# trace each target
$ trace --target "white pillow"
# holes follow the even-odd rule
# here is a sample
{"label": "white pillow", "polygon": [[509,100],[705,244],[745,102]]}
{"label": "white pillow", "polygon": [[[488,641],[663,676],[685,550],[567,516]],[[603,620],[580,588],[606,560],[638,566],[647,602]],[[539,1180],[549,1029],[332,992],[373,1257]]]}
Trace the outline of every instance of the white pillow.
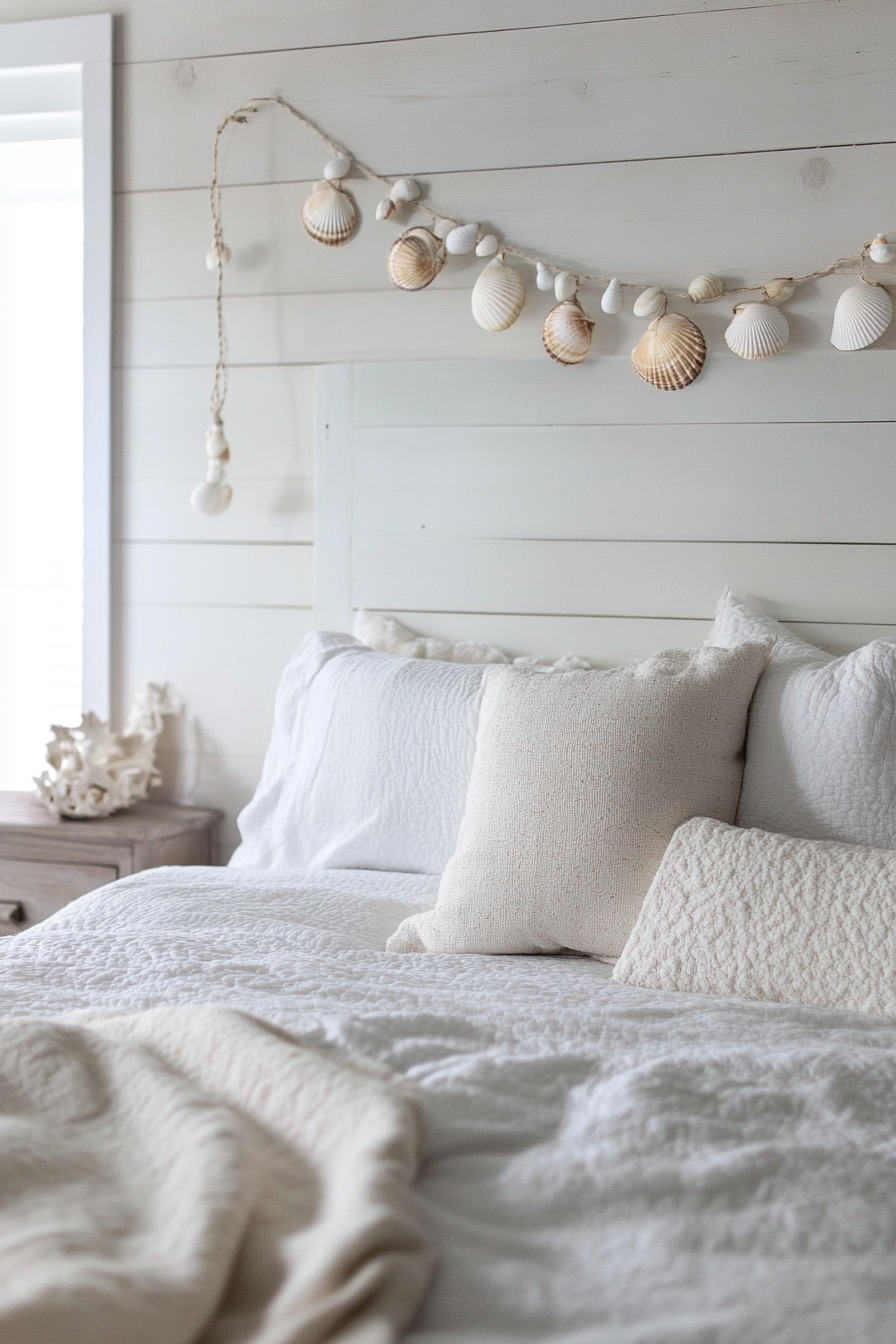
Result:
{"label": "white pillow", "polygon": [[830,839],[896,849],[896,643],[881,639],[838,659],[802,641],[779,623],[752,610],[729,592],[723,596],[708,643],[728,647],[762,638],[777,638],[768,668],[759,683],[750,714],[743,788],[737,816],[738,825],[815,839]]}
{"label": "white pillow", "polygon": [[454,849],[474,754],[482,667],[423,661],[374,652],[346,634],[309,634],[284,672],[278,692],[272,738],[256,794],[237,819],[243,842],[231,859],[231,866],[269,868],[361,868],[440,874]]}
{"label": "white pillow", "polygon": [[616,982],[654,989],[725,995],[836,1008],[896,1016],[896,855],[892,851],[788,837],[728,826],[699,817],[682,825],[673,837],[614,972]]}
{"label": "white pillow", "polygon": [[699,813],[733,820],[740,788],[747,711],[753,689],[768,657],[768,645],[750,644],[731,650],[664,651],[641,663],[604,671],[549,672],[500,666],[486,669],[475,760],[457,848],[443,875],[435,908],[404,921],[387,945],[389,951],[509,953],[556,952],[569,949],[598,956],[615,956],[621,951],[671,835],[683,820]]}

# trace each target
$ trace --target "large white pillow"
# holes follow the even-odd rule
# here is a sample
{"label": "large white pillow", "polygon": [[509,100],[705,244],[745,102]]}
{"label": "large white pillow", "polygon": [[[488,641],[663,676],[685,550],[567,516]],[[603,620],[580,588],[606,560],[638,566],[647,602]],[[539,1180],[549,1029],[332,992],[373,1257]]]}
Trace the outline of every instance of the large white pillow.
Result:
{"label": "large white pillow", "polygon": [[284,672],[278,692],[272,738],[256,794],[237,819],[243,841],[231,859],[231,866],[269,868],[361,868],[440,874],[454,849],[474,754],[482,667],[425,661],[374,652],[347,634],[309,634]]}
{"label": "large white pillow", "polygon": [[699,817],[684,824],[674,835],[642,907],[638,920],[613,973],[616,981],[645,988],[725,995],[853,1010],[896,1016],[896,852],[832,842],[798,839],[752,829],[744,830]]}
{"label": "large white pillow", "polygon": [[665,651],[639,664],[603,671],[548,672],[510,667],[486,669],[474,766],[457,848],[443,875],[435,909],[404,920],[387,945],[392,952],[548,953],[568,949],[598,956],[615,956],[621,951],[671,835],[682,821],[698,813],[733,820],[740,789],[747,708],[768,654],[767,644],[748,644],[732,650]]}
{"label": "large white pillow", "polygon": [[743,787],[737,818],[738,825],[815,839],[828,839],[896,849],[896,643],[881,639],[838,659],[802,641],[780,623],[751,609],[729,592],[723,595],[708,643],[727,647],[772,636],[776,640],[769,665],[759,683],[750,713]]}

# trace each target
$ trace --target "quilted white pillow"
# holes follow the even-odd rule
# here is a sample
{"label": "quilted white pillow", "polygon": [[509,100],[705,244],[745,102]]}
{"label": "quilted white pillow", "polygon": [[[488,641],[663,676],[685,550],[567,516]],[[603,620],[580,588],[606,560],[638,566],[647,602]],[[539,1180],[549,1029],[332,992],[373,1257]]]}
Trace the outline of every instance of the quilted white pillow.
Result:
{"label": "quilted white pillow", "polygon": [[733,821],[740,789],[747,708],[768,654],[768,644],[746,644],[732,650],[665,651],[639,664],[604,671],[548,672],[507,666],[486,669],[474,766],[457,848],[443,875],[435,909],[405,920],[387,944],[389,951],[523,953],[573,951],[610,957],[620,953],[673,831],[686,817],[709,814]]}
{"label": "quilted white pillow", "polygon": [[231,866],[267,868],[361,868],[440,874],[454,848],[472,766],[483,668],[378,654],[346,634],[310,634],[284,672],[278,692],[272,738],[256,794],[237,819],[243,842],[230,860]]}
{"label": "quilted white pillow", "polygon": [[682,825],[673,837],[614,972],[616,982],[654,989],[725,995],[836,1008],[896,1016],[896,852],[837,843],[807,840],[729,826],[699,817]]}
{"label": "quilted white pillow", "polygon": [[759,614],[728,592],[723,596],[708,643],[726,647],[773,636],[776,640],[770,663],[757,688],[750,714],[742,795],[737,816],[738,825],[815,839],[828,839],[896,849],[896,643],[881,639],[838,659],[806,643],[771,618]]}

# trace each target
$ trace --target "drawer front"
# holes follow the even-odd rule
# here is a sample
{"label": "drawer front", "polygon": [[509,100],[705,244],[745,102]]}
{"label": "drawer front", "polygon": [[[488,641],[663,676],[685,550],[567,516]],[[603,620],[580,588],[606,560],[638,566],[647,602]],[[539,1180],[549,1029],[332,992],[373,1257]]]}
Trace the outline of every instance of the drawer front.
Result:
{"label": "drawer front", "polygon": [[[22,860],[0,859],[0,934],[16,933],[45,919],[77,897],[117,879],[118,871],[115,866],[81,865]],[[18,914],[18,906],[25,918],[9,918]]]}

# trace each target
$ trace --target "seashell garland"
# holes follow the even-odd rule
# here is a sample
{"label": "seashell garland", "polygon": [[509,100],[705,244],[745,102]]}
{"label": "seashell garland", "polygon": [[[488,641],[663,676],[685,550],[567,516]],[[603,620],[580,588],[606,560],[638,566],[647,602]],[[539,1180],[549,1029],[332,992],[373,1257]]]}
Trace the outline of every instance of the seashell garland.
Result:
{"label": "seashell garland", "polygon": [[586,315],[575,298],[570,298],[561,302],[549,311],[543,324],[542,335],[543,344],[549,356],[557,362],[566,365],[580,364],[589,352],[594,324]]}
{"label": "seashell garland", "polygon": [[352,197],[338,186],[328,181],[316,183],[314,192],[304,203],[301,215],[304,226],[309,235],[317,241],[333,246],[343,245],[351,238],[357,224],[357,213]]}
{"label": "seashell garland", "polygon": [[420,192],[419,184],[412,178],[400,178],[395,181],[390,190],[390,197],[395,204],[399,205],[411,202],[419,198]]}
{"label": "seashell garland", "polygon": [[396,287],[408,291],[416,291],[428,286],[444,266],[446,254],[443,242],[425,227],[415,226],[402,233],[393,243],[387,256],[387,272],[390,280]]}
{"label": "seashell garland", "polygon": [[887,264],[896,259],[896,245],[890,244],[884,235],[878,234],[869,247],[869,255],[872,261],[878,264]]}
{"label": "seashell garland", "polygon": [[224,242],[220,248],[220,252],[217,244],[213,242],[206,255],[205,261],[208,270],[213,272],[218,269],[219,256],[224,265],[228,264],[232,257],[231,249]]}
{"label": "seashell garland", "polygon": [[454,255],[463,255],[471,252],[475,248],[479,232],[479,223],[469,223],[454,227],[448,233],[445,239],[445,243],[448,252]]}
{"label": "seashell garland", "polygon": [[519,274],[516,270],[504,264],[503,258],[499,255],[487,264],[477,279],[472,290],[471,303],[474,319],[485,330],[495,332],[506,330],[517,320],[524,306],[526,294],[525,287]]}
{"label": "seashell garland", "polygon": [[536,262],[536,287],[541,291],[546,292],[554,290],[554,273],[545,263]]}
{"label": "seashell garland", "polygon": [[488,257],[493,255],[497,252],[499,245],[498,237],[494,234],[485,234],[477,244],[475,250],[475,254],[479,257]]}
{"label": "seashell garland", "polygon": [[661,390],[680,390],[688,386],[697,378],[704,366],[706,355],[706,343],[702,332],[690,319],[676,312],[671,312],[654,319],[632,352],[632,365],[641,378]]}
{"label": "seashell garland", "polygon": [[191,507],[197,512],[207,515],[215,515],[227,510],[232,499],[232,488],[225,480],[227,465],[230,459],[230,450],[224,432],[223,425],[219,419],[214,419],[206,433],[207,474],[205,480],[195,487],[190,496]]}
{"label": "seashell garland", "polygon": [[617,278],[612,278],[607,286],[601,299],[601,310],[608,314],[615,315],[621,312],[624,301],[622,286]]}
{"label": "seashell garland", "polygon": [[632,311],[636,317],[647,318],[654,318],[662,315],[665,311],[667,304],[667,297],[663,288],[652,286],[642,291],[635,303]]}
{"label": "seashell garland", "polygon": [[577,277],[567,271],[562,271],[555,276],[554,287],[555,296],[560,303],[575,296],[578,285]]}
{"label": "seashell garland", "polygon": [[337,156],[327,163],[324,170],[324,178],[329,181],[338,181],[346,177],[350,170],[352,165],[352,160],[344,156]]}
{"label": "seashell garland", "polygon": [[796,286],[792,278],[788,277],[777,277],[762,286],[768,302],[775,304],[784,304],[795,294]]}
{"label": "seashell garland", "polygon": [[395,204],[388,195],[380,201],[376,210],[376,219],[379,221],[389,218],[395,211]]}
{"label": "seashell garland", "polygon": [[864,281],[842,292],[835,309],[831,342],[840,351],[854,351],[865,348],[878,339],[889,328],[893,315],[893,301],[887,290],[874,282]]}
{"label": "seashell garland", "polygon": [[703,274],[695,278],[688,287],[688,293],[694,303],[705,303],[717,298],[724,293],[724,282],[719,276],[712,274]]}
{"label": "seashell garland", "polygon": [[736,306],[734,310],[734,318],[725,333],[726,343],[733,352],[744,359],[757,360],[771,357],[780,353],[786,345],[789,338],[789,327],[785,316],[778,308],[762,302],[754,302]]}

